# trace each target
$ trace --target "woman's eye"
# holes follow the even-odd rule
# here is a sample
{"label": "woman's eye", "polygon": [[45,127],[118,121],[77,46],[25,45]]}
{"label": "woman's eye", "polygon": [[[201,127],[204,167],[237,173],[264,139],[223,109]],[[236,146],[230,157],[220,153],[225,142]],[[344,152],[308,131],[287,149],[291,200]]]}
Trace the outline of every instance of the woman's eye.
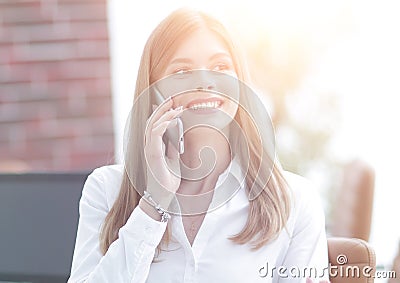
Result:
{"label": "woman's eye", "polygon": [[215,65],[213,69],[213,71],[223,72],[224,71],[230,71],[232,70],[231,66],[227,65],[229,64],[220,63],[220,64]]}
{"label": "woman's eye", "polygon": [[186,74],[190,72],[190,69],[188,68],[178,68],[180,69],[176,69],[173,73],[174,74],[179,74],[177,75],[182,74]]}

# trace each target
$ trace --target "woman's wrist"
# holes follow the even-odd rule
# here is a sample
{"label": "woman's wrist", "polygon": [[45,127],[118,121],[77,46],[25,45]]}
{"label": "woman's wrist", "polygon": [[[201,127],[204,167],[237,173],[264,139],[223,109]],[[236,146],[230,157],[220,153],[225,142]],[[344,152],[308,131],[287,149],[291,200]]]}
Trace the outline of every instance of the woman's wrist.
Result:
{"label": "woman's wrist", "polygon": [[[142,197],[140,201],[142,202],[141,208],[144,209],[146,213],[154,219],[163,222],[167,222],[171,217],[171,216],[153,197],[148,191],[144,191],[144,195]],[[158,214],[158,218],[154,212],[154,210]],[[151,207],[151,209],[148,208]]]}
{"label": "woman's wrist", "polygon": [[146,214],[152,218],[157,221],[161,221],[161,216],[154,207],[145,200],[142,197],[139,202],[139,206]]}

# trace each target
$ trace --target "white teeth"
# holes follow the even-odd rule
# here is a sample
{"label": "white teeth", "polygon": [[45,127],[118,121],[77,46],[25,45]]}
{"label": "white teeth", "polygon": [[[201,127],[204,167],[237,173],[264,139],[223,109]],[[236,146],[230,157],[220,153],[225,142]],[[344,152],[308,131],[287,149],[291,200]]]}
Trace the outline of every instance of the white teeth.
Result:
{"label": "white teeth", "polygon": [[201,103],[195,104],[190,107],[190,109],[196,110],[198,109],[215,108],[219,107],[220,106],[220,102],[218,101],[211,101],[213,102]]}

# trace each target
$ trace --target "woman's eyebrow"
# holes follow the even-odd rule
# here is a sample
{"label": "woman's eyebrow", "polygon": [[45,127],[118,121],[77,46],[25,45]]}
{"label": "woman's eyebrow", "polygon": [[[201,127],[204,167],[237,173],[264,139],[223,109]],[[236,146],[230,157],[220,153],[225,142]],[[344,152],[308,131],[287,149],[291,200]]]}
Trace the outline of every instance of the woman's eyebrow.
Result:
{"label": "woman's eyebrow", "polygon": [[170,63],[171,64],[175,64],[184,63],[188,64],[192,63],[192,60],[188,58],[177,58],[173,59]]}
{"label": "woman's eyebrow", "polygon": [[[219,52],[214,54],[208,59],[211,61],[217,59],[224,58],[228,58],[226,59],[232,60],[230,55],[228,53],[224,52]],[[189,58],[178,57],[178,58],[173,59],[170,63],[170,65],[175,64],[183,63],[188,64],[190,64],[194,62]]]}
{"label": "woman's eyebrow", "polygon": [[209,60],[213,60],[222,58],[226,58],[230,60],[232,60],[230,55],[228,53],[224,52],[220,52],[213,54],[209,59]]}

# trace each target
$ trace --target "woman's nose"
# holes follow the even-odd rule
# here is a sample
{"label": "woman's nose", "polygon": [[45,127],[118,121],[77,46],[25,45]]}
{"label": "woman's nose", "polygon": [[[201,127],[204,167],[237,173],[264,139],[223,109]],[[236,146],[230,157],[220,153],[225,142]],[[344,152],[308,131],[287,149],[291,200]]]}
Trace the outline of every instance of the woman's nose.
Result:
{"label": "woman's nose", "polygon": [[216,79],[214,75],[213,77],[213,72],[206,70],[198,70],[200,71],[196,71],[195,80],[195,89],[200,90],[214,90],[216,87]]}

